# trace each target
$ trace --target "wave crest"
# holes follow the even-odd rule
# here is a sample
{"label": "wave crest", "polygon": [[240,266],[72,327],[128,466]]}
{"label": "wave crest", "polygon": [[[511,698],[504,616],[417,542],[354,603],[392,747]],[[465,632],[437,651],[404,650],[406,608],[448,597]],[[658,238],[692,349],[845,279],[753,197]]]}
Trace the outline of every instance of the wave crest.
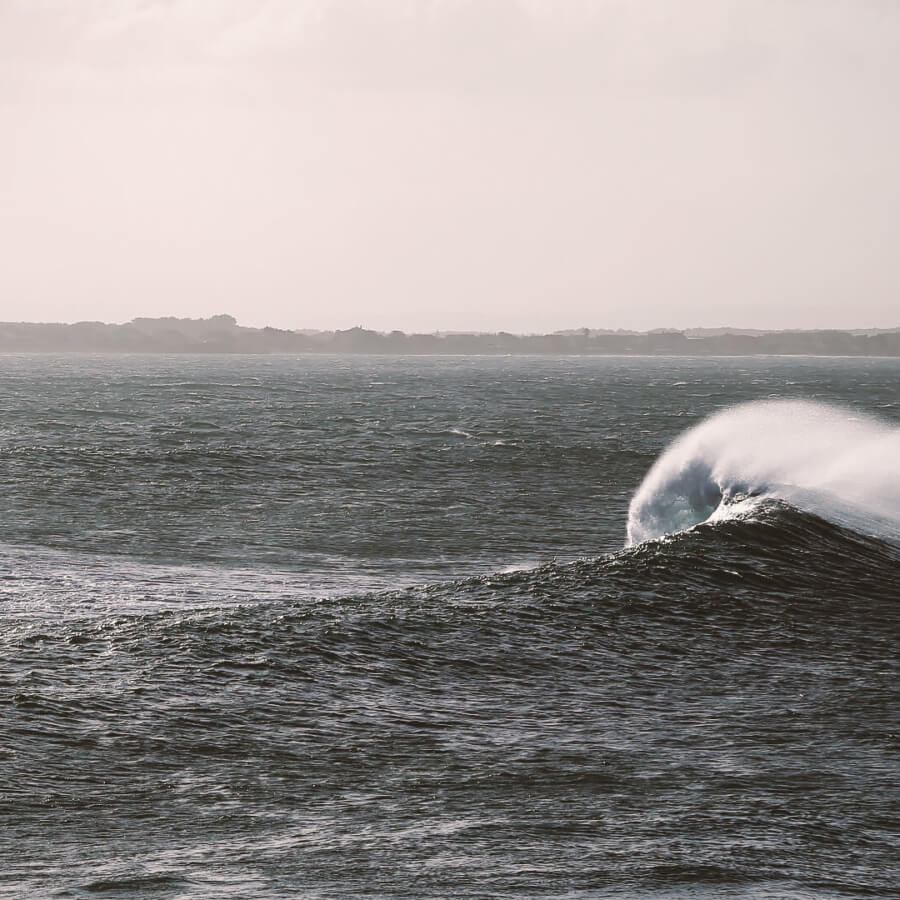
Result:
{"label": "wave crest", "polygon": [[631,500],[626,537],[629,546],[686,529],[706,521],[734,517],[768,499],[779,500],[858,531],[896,540],[900,539],[900,429],[847,409],[808,401],[777,400],[748,403],[717,413],[675,440],[652,467]]}

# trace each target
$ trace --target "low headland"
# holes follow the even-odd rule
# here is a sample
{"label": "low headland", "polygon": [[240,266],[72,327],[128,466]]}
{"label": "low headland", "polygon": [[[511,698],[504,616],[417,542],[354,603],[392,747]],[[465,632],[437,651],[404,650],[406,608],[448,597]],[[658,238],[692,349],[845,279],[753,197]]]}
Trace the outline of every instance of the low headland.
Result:
{"label": "low headland", "polygon": [[137,318],[123,325],[98,322],[56,323],[0,323],[0,353],[217,353],[250,354],[285,353],[434,355],[441,354],[529,355],[534,354],[725,356],[759,355],[900,356],[900,329],[818,330],[771,331],[724,328],[705,328],[640,332],[583,328],[546,334],[436,332],[431,334],[374,331],[360,327],[331,331],[289,330],[240,326],[231,315],[218,315],[203,319],[174,318]]}

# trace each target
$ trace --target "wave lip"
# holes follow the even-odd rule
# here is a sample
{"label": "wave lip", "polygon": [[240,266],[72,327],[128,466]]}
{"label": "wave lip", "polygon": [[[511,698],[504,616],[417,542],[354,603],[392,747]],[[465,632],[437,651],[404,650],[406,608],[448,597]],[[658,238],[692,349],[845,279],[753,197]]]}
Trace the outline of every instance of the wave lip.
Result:
{"label": "wave lip", "polygon": [[627,546],[682,531],[706,521],[716,521],[752,511],[764,500],[779,500],[843,526],[888,539],[900,540],[900,429],[844,408],[808,401],[776,400],[747,403],[716,414],[676,439],[650,469],[631,501],[627,529]]}

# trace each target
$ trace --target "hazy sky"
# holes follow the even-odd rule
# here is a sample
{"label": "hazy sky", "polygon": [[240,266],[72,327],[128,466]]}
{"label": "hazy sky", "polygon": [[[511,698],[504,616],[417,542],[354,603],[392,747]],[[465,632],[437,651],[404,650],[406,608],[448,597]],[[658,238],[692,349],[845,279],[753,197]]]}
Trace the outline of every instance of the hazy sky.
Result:
{"label": "hazy sky", "polygon": [[541,331],[580,326],[649,328],[663,326],[851,327],[900,325],[900,0],[0,0],[0,320],[125,321],[139,315],[203,316],[228,311],[247,325]]}

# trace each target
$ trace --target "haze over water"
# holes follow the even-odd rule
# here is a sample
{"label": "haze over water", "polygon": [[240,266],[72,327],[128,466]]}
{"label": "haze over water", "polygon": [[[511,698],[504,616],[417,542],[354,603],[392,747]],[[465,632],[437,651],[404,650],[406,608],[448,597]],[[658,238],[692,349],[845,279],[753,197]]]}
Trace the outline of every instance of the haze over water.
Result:
{"label": "haze over water", "polygon": [[234,314],[246,326],[545,332],[571,327],[897,328],[896,208],[900,189],[900,7],[890,0],[679,0],[222,0],[4,0],[0,5],[0,247],[0,320],[125,322],[137,316]]}

